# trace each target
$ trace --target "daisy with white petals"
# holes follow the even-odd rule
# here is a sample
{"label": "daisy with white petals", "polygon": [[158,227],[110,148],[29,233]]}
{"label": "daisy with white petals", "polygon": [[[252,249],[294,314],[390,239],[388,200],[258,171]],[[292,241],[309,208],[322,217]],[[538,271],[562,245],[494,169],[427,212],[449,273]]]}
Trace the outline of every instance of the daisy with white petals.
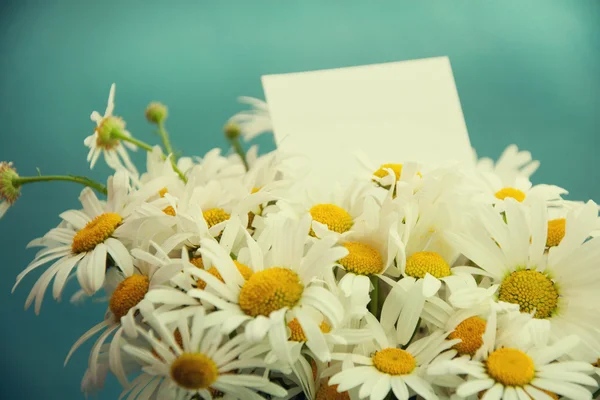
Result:
{"label": "daisy with white petals", "polygon": [[131,161],[125,146],[134,152],[137,148],[135,145],[126,141],[122,141],[119,136],[131,137],[131,134],[125,128],[125,121],[121,118],[113,115],[114,108],[115,84],[113,83],[110,89],[107,106],[103,116],[96,111],[92,112],[90,119],[97,124],[93,134],[85,138],[84,144],[90,149],[86,160],[90,163],[90,168],[93,168],[102,153],[107,164],[115,170],[126,169],[134,176],[138,176],[138,171]]}
{"label": "daisy with white petals", "polygon": [[267,103],[259,99],[250,97],[243,96],[238,98],[239,102],[250,106],[251,108],[247,110],[239,112],[230,118],[230,122],[236,123],[240,127],[242,136],[246,142],[266,132],[272,131],[273,129],[268,106]]}
{"label": "daisy with white petals", "polygon": [[[568,336],[550,346],[541,342],[536,346],[510,343],[505,341],[499,342],[496,337],[495,327],[486,330],[486,343],[490,347],[473,360],[467,357],[436,361],[429,368],[428,373],[434,377],[461,374],[466,374],[468,379],[457,387],[456,394],[461,398],[475,398],[480,395],[483,400],[513,400],[522,399],[545,400],[557,399],[559,395],[571,399],[584,400],[592,398],[591,393],[585,386],[596,387],[596,381],[588,375],[593,372],[592,364],[575,361],[557,361],[577,345],[578,340],[577,336]],[[538,333],[543,336],[543,331]]]}
{"label": "daisy with white petals", "polygon": [[289,335],[286,317],[296,318],[306,338],[306,345],[318,356],[328,358],[328,346],[322,330],[307,309],[318,311],[329,326],[337,328],[343,317],[343,308],[337,297],[324,287],[313,281],[322,269],[331,268],[334,262],[346,255],[347,250],[335,246],[335,241],[323,239],[306,250],[311,217],[307,216],[299,221],[284,219],[275,222],[275,234],[269,244],[262,244],[266,250],[243,230],[248,247],[241,249],[235,263],[227,252],[212,239],[202,239],[200,250],[203,259],[210,259],[220,277],[198,268],[190,268],[188,272],[207,283],[205,289],[191,289],[187,294],[213,305],[218,309],[212,315],[218,315],[222,323],[222,332],[229,333],[243,325],[249,340],[258,341],[268,336],[279,360],[292,363],[293,359],[286,346]]}
{"label": "daisy with white petals", "polygon": [[591,201],[576,215],[572,217],[560,243],[550,248],[546,257],[549,234],[552,228],[549,224],[546,207],[542,199],[533,199],[529,208],[509,198],[506,202],[506,210],[503,217],[491,206],[483,206],[469,230],[449,235],[460,251],[480,267],[479,272],[473,271],[489,278],[493,284],[499,284],[498,300],[519,305],[521,313],[534,314],[533,323],[540,330],[546,323],[550,325],[553,337],[559,338],[572,334],[580,336],[582,344],[590,352],[600,355],[600,317],[595,309],[600,297],[597,287],[600,283],[600,271],[597,267],[596,261],[600,255],[600,238],[588,239],[595,228],[598,212],[597,205]]}
{"label": "daisy with white petals", "polygon": [[134,270],[128,273],[113,268],[109,270],[104,288],[109,300],[109,305],[103,321],[93,327],[80,337],[72,347],[65,361],[65,366],[74,352],[84,343],[98,333],[104,331],[98,338],[92,348],[89,359],[89,376],[98,377],[98,369],[103,365],[99,361],[103,346],[110,335],[114,333],[109,349],[108,358],[109,365],[111,370],[123,385],[127,385],[127,379],[121,357],[121,339],[124,333],[132,337],[136,337],[136,315],[143,307],[152,308],[146,298],[149,291],[167,284],[181,269],[183,264],[178,260],[171,260],[158,245],[154,245],[155,255],[137,249],[135,253],[137,258]]}
{"label": "daisy with white petals", "polygon": [[219,327],[206,327],[204,313],[200,308],[190,319],[182,315],[176,326],[177,335],[150,313],[142,311],[144,318],[159,337],[138,326],[137,330],[150,346],[124,345],[124,351],[137,358],[144,370],[122,394],[120,399],[129,394],[127,398],[140,400],[157,399],[187,400],[196,396],[203,399],[222,397],[229,399],[250,400],[266,399],[263,394],[285,397],[286,391],[259,373],[244,372],[266,367],[264,360],[257,358],[239,359],[240,354],[252,346],[242,333],[231,339],[219,332]]}
{"label": "daisy with white petals", "polygon": [[29,246],[44,247],[26,269],[18,275],[13,291],[25,276],[35,269],[52,262],[51,266],[43,273],[34,286],[26,302],[26,309],[35,300],[35,311],[39,313],[45,292],[54,277],[53,298],[59,299],[71,272],[76,268],[77,279],[82,289],[89,295],[99,290],[104,282],[108,257],[126,274],[131,274],[133,270],[132,260],[128,250],[119,238],[124,217],[122,214],[128,193],[128,178],[126,172],[119,172],[109,179],[108,184],[109,197],[106,203],[99,201],[93,191],[89,188],[83,189],[80,199],[84,210],[70,210],[61,214],[62,223],[42,237],[31,242]]}
{"label": "daisy with white petals", "polygon": [[367,314],[366,319],[374,337],[374,352],[366,355],[352,354],[353,355],[341,354],[335,358],[351,360],[355,365],[346,367],[329,380],[330,385],[338,384],[337,392],[343,392],[359,386],[358,397],[362,399],[367,397],[371,400],[383,400],[391,391],[398,400],[407,400],[412,396],[417,395],[426,400],[433,400],[438,398],[434,391],[432,385],[425,378],[427,366],[442,352],[456,344],[460,340],[446,341],[446,335],[439,331],[432,334],[411,344],[405,349],[399,348],[398,343],[388,338],[379,323],[371,314]]}

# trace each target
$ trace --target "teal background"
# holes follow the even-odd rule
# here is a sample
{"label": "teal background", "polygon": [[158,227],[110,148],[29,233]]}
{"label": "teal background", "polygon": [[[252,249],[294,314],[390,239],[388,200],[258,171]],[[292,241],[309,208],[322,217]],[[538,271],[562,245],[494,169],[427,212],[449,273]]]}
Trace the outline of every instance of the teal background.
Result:
{"label": "teal background", "polygon": [[[531,151],[543,163],[533,181],[558,184],[570,190],[573,198],[600,200],[598,147],[600,126],[600,1],[541,0],[384,2],[258,1],[203,2],[11,1],[0,4],[0,160],[13,160],[22,175],[34,175],[38,166],[44,174],[88,172],[83,138],[93,131],[89,116],[92,110],[104,111],[110,83],[117,82],[116,113],[125,118],[131,131],[142,140],[157,141],[142,113],[148,101],[159,100],[171,107],[168,125],[175,147],[187,154],[202,154],[214,146],[226,147],[219,130],[228,117],[241,108],[235,103],[238,95],[262,96],[260,75],[309,70],[449,55],[472,142],[480,154],[495,157],[511,142]],[[1,375],[0,394],[1,399],[81,399],[79,385],[91,343],[78,352],[66,369],[61,365],[73,341],[103,317],[104,304],[73,307],[66,300],[59,304],[47,297],[40,316],[21,308],[39,272],[26,278],[14,294],[9,293],[16,276],[35,255],[24,248],[27,242],[56,225],[59,212],[78,206],[77,196],[81,188],[73,184],[57,183],[25,186],[22,197],[0,222],[1,279],[0,290],[2,328],[0,332]],[[113,379],[100,399],[116,399],[120,389]],[[103,181],[109,172],[102,161],[90,175]],[[257,139],[263,150],[272,149],[272,138]],[[141,167],[144,155],[137,154],[137,162]]]}

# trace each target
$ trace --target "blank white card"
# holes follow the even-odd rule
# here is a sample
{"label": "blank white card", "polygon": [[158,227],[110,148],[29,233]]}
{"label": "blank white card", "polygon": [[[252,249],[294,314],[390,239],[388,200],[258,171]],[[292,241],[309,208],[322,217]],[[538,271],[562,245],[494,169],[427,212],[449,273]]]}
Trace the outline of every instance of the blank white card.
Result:
{"label": "blank white card", "polygon": [[399,163],[413,161],[437,165],[452,162],[471,162],[472,154],[469,139],[449,60],[446,56],[426,59],[317,71],[263,76],[262,81],[271,116],[276,143],[284,150],[306,155],[312,164],[311,178],[317,184],[336,182],[348,183],[353,176],[367,170],[358,162],[357,154],[362,153],[375,168],[384,163]]}

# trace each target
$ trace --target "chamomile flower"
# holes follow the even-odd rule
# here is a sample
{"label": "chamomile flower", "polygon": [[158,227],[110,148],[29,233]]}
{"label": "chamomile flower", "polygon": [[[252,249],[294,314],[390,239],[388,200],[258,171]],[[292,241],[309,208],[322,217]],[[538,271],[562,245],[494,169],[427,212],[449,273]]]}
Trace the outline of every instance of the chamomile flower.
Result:
{"label": "chamomile flower", "polygon": [[20,195],[20,188],[14,186],[13,181],[14,178],[18,178],[18,174],[13,166],[12,162],[0,162],[0,217],[1,219],[11,205],[17,200]]}
{"label": "chamomile flower", "polygon": [[495,164],[489,159],[481,159],[478,163],[474,180],[480,183],[479,187],[485,201],[494,204],[502,211],[504,198],[512,198],[519,202],[523,202],[531,195],[543,198],[550,206],[559,205],[562,200],[561,196],[568,193],[565,189],[552,185],[539,184],[534,186],[528,178],[539,168],[539,161],[533,160],[530,153],[525,151],[519,151],[515,145],[510,145],[503,153]]}
{"label": "chamomile flower", "polygon": [[482,399],[491,400],[531,399],[547,400],[556,394],[574,399],[591,399],[591,393],[585,386],[596,387],[596,381],[588,375],[593,371],[592,365],[584,362],[572,361],[562,362],[558,360],[578,344],[577,336],[566,337],[550,346],[543,344],[534,345],[510,344],[506,342],[499,343],[496,339],[496,328],[485,330],[489,337],[485,340],[491,344],[488,351],[483,352],[477,358],[461,357],[450,360],[442,359],[431,364],[427,373],[433,376],[440,376],[466,374],[468,379],[457,387],[456,394],[461,398],[470,398],[470,396],[483,395]]}
{"label": "chamomile flower", "polygon": [[[350,298],[350,302],[353,313],[356,317],[362,317],[366,311],[366,307],[370,300],[369,293],[372,287],[371,277],[379,277],[389,272],[394,276],[399,276],[393,265],[400,250],[401,242],[397,231],[398,215],[393,209],[387,209],[378,205],[373,198],[368,198],[364,201],[363,212],[363,223],[354,225],[351,230],[343,234],[324,229],[316,231],[320,238],[332,237],[342,246],[347,249],[348,253],[345,257],[338,260],[337,264],[344,272],[339,282],[339,287],[346,297]],[[313,222],[313,227],[319,227],[319,225]]]}
{"label": "chamomile flower", "polygon": [[572,334],[577,334],[590,353],[600,354],[600,342],[597,337],[600,332],[600,318],[595,310],[598,297],[597,286],[600,282],[600,274],[595,263],[595,256],[600,250],[600,238],[589,239],[590,232],[594,230],[598,213],[597,205],[591,201],[578,213],[571,218],[564,237],[557,246],[551,247],[546,258],[546,249],[548,237],[548,223],[547,212],[543,199],[534,200],[529,207],[520,204],[514,200],[507,200],[505,215],[501,215],[491,206],[484,206],[468,231],[448,235],[460,251],[480,267],[480,274],[488,277],[492,284],[498,284],[498,300],[519,305],[521,313],[534,314],[533,325],[549,324],[553,337],[560,338]]}
{"label": "chamomile flower", "polygon": [[27,309],[35,299],[35,311],[39,313],[45,292],[54,277],[53,294],[55,299],[59,299],[70,274],[76,268],[77,281],[87,294],[92,294],[102,287],[107,267],[108,255],[124,273],[129,274],[133,272],[132,260],[128,250],[119,238],[124,217],[122,213],[128,192],[128,180],[126,172],[119,172],[113,177],[109,178],[108,185],[109,198],[106,204],[98,200],[91,188],[83,189],[80,199],[84,210],[69,210],[60,215],[64,223],[53,229],[41,238],[33,241],[31,245],[46,247],[38,252],[34,260],[18,275],[13,291],[25,276],[35,269],[48,263],[53,263],[42,275],[33,287],[25,304]]}
{"label": "chamomile flower", "polygon": [[242,96],[238,98],[239,102],[251,106],[249,110],[242,111],[231,117],[229,121],[235,123],[240,127],[242,136],[245,141],[249,141],[258,136],[264,133],[272,131],[273,129],[268,106],[266,102],[256,98]]}
{"label": "chamomile flower", "polygon": [[207,327],[205,313],[200,308],[190,319],[182,315],[177,324],[177,331],[182,340],[178,341],[175,334],[157,318],[153,317],[150,313],[142,311],[143,316],[158,337],[137,326],[138,334],[147,341],[151,348],[129,344],[124,346],[124,350],[139,360],[143,371],[122,394],[121,398],[130,393],[128,398],[143,400],[156,398],[182,400],[197,396],[204,399],[210,399],[220,396],[230,399],[265,399],[259,392],[274,396],[284,396],[286,391],[259,374],[245,372],[257,368],[261,369],[266,367],[264,360],[257,358],[239,359],[240,354],[252,346],[242,333],[231,339],[219,332],[219,327]]}
{"label": "chamomile flower", "polygon": [[92,135],[85,138],[84,143],[90,150],[87,157],[87,161],[90,162],[90,168],[93,168],[102,153],[106,162],[109,166],[115,170],[126,169],[134,176],[138,176],[138,171],[131,161],[126,149],[126,147],[133,151],[137,150],[136,146],[128,142],[123,142],[117,136],[125,136],[130,137],[131,135],[125,128],[125,123],[122,118],[113,115],[114,107],[115,85],[113,82],[110,89],[107,107],[103,116],[96,111],[92,112],[90,118],[97,125]]}
{"label": "chamomile flower", "polygon": [[98,376],[98,370],[102,365],[99,360],[104,344],[112,333],[113,336],[109,348],[109,365],[111,370],[123,385],[127,385],[127,380],[120,353],[123,333],[133,337],[136,337],[136,315],[141,309],[151,307],[145,299],[149,291],[167,284],[181,269],[181,263],[177,260],[171,260],[158,245],[154,245],[156,256],[138,249],[135,253],[138,257],[134,270],[128,273],[111,268],[107,274],[107,280],[104,288],[109,300],[109,305],[103,321],[93,327],[80,337],[72,347],[65,361],[65,366],[72,355],[79,347],[93,336],[103,331],[94,344],[89,357],[89,364],[90,376],[94,377]]}
{"label": "chamomile flower", "polygon": [[285,349],[289,334],[286,317],[293,315],[307,338],[306,345],[317,354],[327,355],[327,343],[319,326],[307,311],[308,307],[321,313],[328,324],[333,328],[339,325],[343,317],[343,308],[336,296],[313,280],[321,271],[331,267],[334,262],[346,255],[347,250],[335,246],[335,241],[323,239],[306,250],[311,217],[307,216],[300,221],[284,218],[276,220],[272,239],[268,244],[258,243],[243,230],[248,247],[240,250],[237,261],[243,268],[233,262],[230,255],[212,239],[201,239],[200,250],[203,260],[210,259],[220,277],[198,268],[190,268],[189,272],[206,283],[206,289],[190,289],[187,294],[219,309],[211,314],[220,316],[223,322],[222,329],[225,334],[243,326],[249,340],[260,341],[267,335],[280,361],[291,363],[293,359]]}
{"label": "chamomile flower", "polygon": [[458,340],[446,341],[446,335],[439,331],[412,343],[405,349],[399,348],[398,343],[388,338],[376,319],[370,314],[366,315],[367,326],[372,330],[374,339],[374,352],[367,355],[351,354],[353,355],[341,354],[338,359],[351,359],[355,365],[347,367],[335,375],[329,380],[329,384],[338,385],[337,392],[343,392],[359,386],[358,398],[364,398],[368,397],[372,400],[383,400],[391,391],[398,400],[407,400],[416,394],[426,400],[438,398],[429,382],[425,378],[427,367],[439,354],[456,344]]}
{"label": "chamomile flower", "polygon": [[221,149],[212,149],[202,157],[195,157],[190,160],[181,160],[185,165],[181,165],[180,169],[185,170],[187,178],[194,178],[197,185],[205,185],[211,181],[221,181],[231,179],[239,180],[244,175],[245,169],[238,155],[234,154],[224,157],[221,153]]}

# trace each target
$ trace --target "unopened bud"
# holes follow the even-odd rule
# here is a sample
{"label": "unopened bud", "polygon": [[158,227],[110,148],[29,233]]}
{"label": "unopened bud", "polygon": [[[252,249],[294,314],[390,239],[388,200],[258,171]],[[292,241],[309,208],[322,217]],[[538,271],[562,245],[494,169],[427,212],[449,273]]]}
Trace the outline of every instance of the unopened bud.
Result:
{"label": "unopened bud", "polygon": [[157,102],[153,102],[146,107],[145,114],[146,118],[150,123],[158,124],[162,122],[167,119],[168,115],[168,108],[161,103]]}

